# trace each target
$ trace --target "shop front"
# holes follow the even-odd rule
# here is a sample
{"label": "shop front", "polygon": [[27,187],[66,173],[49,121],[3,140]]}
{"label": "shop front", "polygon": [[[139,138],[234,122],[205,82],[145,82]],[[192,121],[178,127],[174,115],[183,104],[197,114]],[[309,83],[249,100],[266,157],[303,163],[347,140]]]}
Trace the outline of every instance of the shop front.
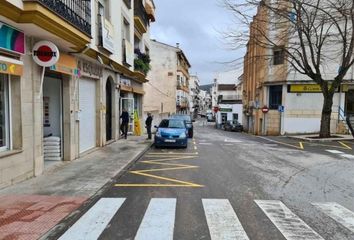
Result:
{"label": "shop front", "polygon": [[98,102],[100,80],[103,75],[103,70],[101,66],[90,61],[79,59],[80,78],[78,84],[78,104],[77,119],[79,131],[79,153],[83,153],[88,151],[98,146],[98,143],[100,119],[99,114],[97,114],[98,106]]}
{"label": "shop front", "polygon": [[142,115],[143,97],[144,92],[142,86],[142,84],[138,83],[133,80],[127,78],[121,77],[120,82],[120,115],[123,109],[128,111],[130,119],[128,126],[128,134],[141,135],[143,131],[142,127],[143,123]]}
{"label": "shop front", "polygon": [[66,99],[71,99],[71,92],[70,90],[73,83],[78,78],[79,74],[77,65],[77,61],[74,57],[59,51],[59,50],[53,43],[46,41],[39,41],[33,48],[33,59],[38,65],[42,66],[41,92],[42,92],[42,105],[43,120],[42,118],[43,126],[43,153],[45,164],[50,165],[49,163],[55,161],[68,160],[72,160],[72,154],[73,148],[71,142],[71,132],[70,130],[72,125],[71,118],[71,108],[70,110],[71,101]]}

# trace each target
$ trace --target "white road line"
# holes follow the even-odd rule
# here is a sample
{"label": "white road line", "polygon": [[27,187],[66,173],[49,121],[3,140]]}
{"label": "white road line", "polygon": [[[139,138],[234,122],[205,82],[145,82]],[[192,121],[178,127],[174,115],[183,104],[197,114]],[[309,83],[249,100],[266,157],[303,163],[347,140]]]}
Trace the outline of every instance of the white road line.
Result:
{"label": "white road line", "polygon": [[214,240],[247,240],[249,239],[240,222],[230,203],[227,199],[202,199],[202,201],[210,233],[211,239]]}
{"label": "white road line", "polygon": [[123,203],[125,200],[125,198],[102,198],[87,212],[71,227],[58,239],[60,240],[95,240],[99,237]]}
{"label": "white road line", "polygon": [[202,142],[200,142],[199,145],[212,145],[212,143]]}
{"label": "white road line", "polygon": [[137,233],[134,240],[168,240],[173,239],[174,226],[175,216],[176,203],[176,199],[162,198],[153,198],[150,202],[143,219],[141,223]]}
{"label": "white road line", "polygon": [[352,232],[354,232],[354,213],[346,208],[336,203],[313,203],[311,204],[318,208],[327,215],[336,221],[344,226]]}
{"label": "white road line", "polygon": [[237,143],[241,143],[242,141],[234,139],[225,139],[224,142]]}
{"label": "white road line", "polygon": [[336,150],[325,150],[328,152],[335,154],[343,154],[343,152]]}
{"label": "white road line", "polygon": [[324,240],[321,236],[313,230],[304,222],[296,215],[289,210],[281,201],[269,200],[255,200],[256,204],[260,207],[267,216],[283,235],[287,240]]}
{"label": "white road line", "polygon": [[345,157],[343,158],[354,159],[354,155],[348,154],[342,154],[339,156]]}

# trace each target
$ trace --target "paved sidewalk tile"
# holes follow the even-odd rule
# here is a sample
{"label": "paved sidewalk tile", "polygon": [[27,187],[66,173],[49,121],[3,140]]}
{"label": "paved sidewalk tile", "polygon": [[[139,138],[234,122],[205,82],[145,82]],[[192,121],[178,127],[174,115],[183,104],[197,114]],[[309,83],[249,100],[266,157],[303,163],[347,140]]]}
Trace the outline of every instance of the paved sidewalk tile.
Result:
{"label": "paved sidewalk tile", "polygon": [[29,195],[11,195],[7,196],[0,196],[0,239],[9,240],[18,240],[27,239],[32,240],[37,239],[53,227],[69,214],[80,206],[87,198],[85,197],[75,197],[53,196]]}

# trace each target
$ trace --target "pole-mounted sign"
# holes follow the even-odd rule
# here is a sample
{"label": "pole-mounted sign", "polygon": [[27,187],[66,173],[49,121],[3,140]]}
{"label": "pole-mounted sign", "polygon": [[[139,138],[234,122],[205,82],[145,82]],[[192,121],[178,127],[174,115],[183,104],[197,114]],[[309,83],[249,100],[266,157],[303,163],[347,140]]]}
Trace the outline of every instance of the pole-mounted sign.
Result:
{"label": "pole-mounted sign", "polygon": [[56,64],[59,59],[59,51],[56,45],[51,42],[47,41],[40,41],[35,44],[33,48],[32,55],[34,61],[39,65],[43,67],[49,67],[55,64]]}
{"label": "pole-mounted sign", "polygon": [[265,107],[261,107],[263,108],[261,109],[263,113],[268,113],[269,112],[269,108],[267,106],[263,106]]}
{"label": "pole-mounted sign", "polygon": [[33,46],[32,55],[33,59],[38,65],[43,67],[42,71],[39,95],[38,97],[40,98],[42,93],[43,85],[45,70],[46,67],[49,67],[54,65],[58,62],[60,54],[58,49],[56,45],[49,41],[39,41]]}

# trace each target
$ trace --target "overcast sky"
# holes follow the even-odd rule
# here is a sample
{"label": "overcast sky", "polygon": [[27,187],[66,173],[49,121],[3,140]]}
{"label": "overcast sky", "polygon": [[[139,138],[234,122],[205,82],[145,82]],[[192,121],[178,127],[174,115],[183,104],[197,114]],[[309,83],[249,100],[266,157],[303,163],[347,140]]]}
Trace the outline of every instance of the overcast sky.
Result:
{"label": "overcast sky", "polygon": [[167,44],[175,46],[176,42],[180,43],[180,47],[186,55],[192,67],[189,72],[192,74],[197,74],[202,84],[207,84],[212,82],[218,72],[226,71],[236,67],[229,64],[222,64],[244,56],[244,50],[238,51],[232,51],[228,50],[226,44],[223,43],[221,35],[219,31],[221,32],[231,26],[233,18],[227,10],[220,6],[220,0],[154,0],[156,7],[156,22],[151,24],[151,38]]}

